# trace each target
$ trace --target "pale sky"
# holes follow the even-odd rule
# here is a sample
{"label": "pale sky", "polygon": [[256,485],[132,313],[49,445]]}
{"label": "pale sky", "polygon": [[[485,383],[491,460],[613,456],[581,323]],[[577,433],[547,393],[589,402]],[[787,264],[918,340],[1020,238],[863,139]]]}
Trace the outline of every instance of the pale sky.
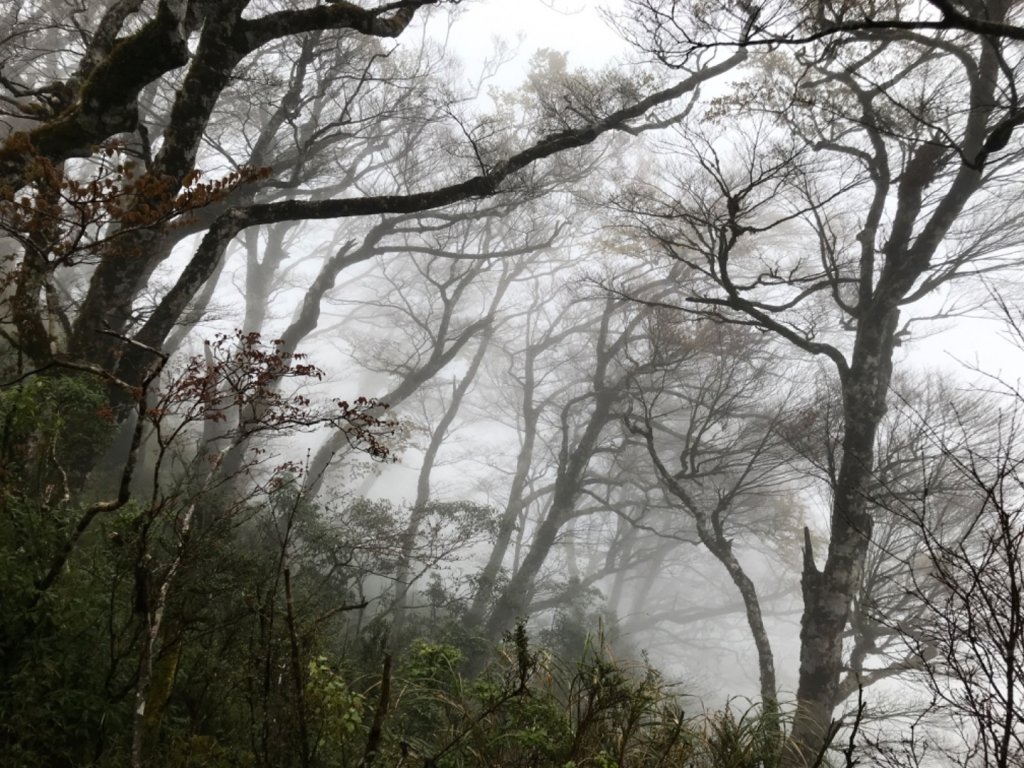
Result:
{"label": "pale sky", "polygon": [[[500,39],[517,50],[517,55],[490,84],[512,89],[522,81],[526,66],[534,52],[545,48],[567,53],[570,68],[600,68],[619,58],[629,57],[630,48],[602,16],[602,10],[622,8],[623,0],[475,0],[460,6],[448,40],[451,52],[464,62],[467,78],[475,78],[484,60],[494,53],[496,39]],[[964,363],[1016,380],[1024,371],[1024,353],[1003,337],[1004,325],[994,320],[984,321],[974,318],[961,318],[933,326],[926,332],[924,327],[917,328],[911,345],[904,350],[903,361],[922,368],[945,368],[963,373]],[[440,13],[433,23],[432,34],[444,34]],[[928,314],[938,307],[922,306],[905,314]]]}
{"label": "pale sky", "polygon": [[520,81],[523,69],[534,52],[545,48],[568,53],[570,67],[599,68],[628,50],[621,38],[605,21],[600,14],[601,9],[620,5],[619,0],[480,0],[461,7],[450,37],[451,50],[466,62],[468,74],[473,74],[473,62],[480,62],[493,53],[495,38],[500,38],[518,49],[519,55],[501,79],[501,85],[511,86]]}

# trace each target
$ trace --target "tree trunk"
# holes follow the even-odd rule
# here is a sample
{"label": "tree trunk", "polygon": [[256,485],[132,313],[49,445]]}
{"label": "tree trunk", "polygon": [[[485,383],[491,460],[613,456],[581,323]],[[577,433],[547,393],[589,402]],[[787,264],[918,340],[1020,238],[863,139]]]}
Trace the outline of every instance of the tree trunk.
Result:
{"label": "tree trunk", "polygon": [[538,350],[530,346],[526,351],[523,387],[523,416],[522,439],[504,511],[499,521],[496,537],[487,562],[479,575],[475,594],[466,618],[468,626],[477,627],[483,620],[492,597],[497,579],[524,507],[523,498],[526,489],[535,446],[540,409],[534,406],[534,365]]}
{"label": "tree trunk", "polygon": [[416,500],[406,529],[403,533],[399,558],[396,570],[396,595],[390,641],[392,650],[398,648],[405,621],[408,597],[414,581],[411,577],[411,566],[413,553],[423,520],[427,514],[430,497],[430,484],[432,471],[441,448],[484,358],[493,334],[493,328],[489,328],[484,334],[465,375],[453,388],[452,399],[441,420],[433,431],[429,444],[425,453],[418,480]]}
{"label": "tree trunk", "polygon": [[[562,427],[564,438],[552,500],[548,513],[534,534],[529,550],[495,606],[485,626],[485,636],[496,640],[504,630],[511,629],[516,620],[526,612],[533,595],[536,577],[548,556],[560,530],[571,518],[582,487],[586,471],[597,447],[600,436],[611,419],[611,410],[618,396],[614,388],[604,388],[596,395],[593,411],[577,444],[570,449],[567,439],[569,428],[564,411]],[[604,370],[610,355],[599,360],[599,373],[595,378],[595,382],[603,382]]]}
{"label": "tree trunk", "polygon": [[820,571],[815,564],[809,533],[805,531],[804,563],[801,584],[804,603],[800,637],[801,645],[797,705],[786,764],[801,767],[813,765],[827,748],[835,727],[831,717],[839,698],[839,683],[843,667],[843,635],[850,615],[853,598],[859,588],[873,522],[867,508],[867,490],[874,464],[874,444],[878,428],[886,410],[886,397],[891,378],[893,349],[899,313],[895,308],[873,323],[865,322],[859,331],[850,368],[842,382],[844,401],[844,433],[841,458],[831,518],[831,537],[824,567]]}
{"label": "tree trunk", "polygon": [[512,628],[516,621],[524,616],[528,609],[534,592],[536,578],[548,556],[562,527],[572,510],[576,495],[563,492],[563,499],[556,498],[545,517],[532,538],[529,549],[520,566],[497,601],[485,626],[484,635],[493,640],[499,638],[502,632]]}
{"label": "tree trunk", "polygon": [[773,653],[765,626],[757,592],[754,583],[740,566],[730,549],[727,557],[720,559],[727,570],[743,601],[747,621],[755,646],[758,658],[760,692],[763,714],[773,716],[777,713],[778,707],[777,696],[778,692]]}

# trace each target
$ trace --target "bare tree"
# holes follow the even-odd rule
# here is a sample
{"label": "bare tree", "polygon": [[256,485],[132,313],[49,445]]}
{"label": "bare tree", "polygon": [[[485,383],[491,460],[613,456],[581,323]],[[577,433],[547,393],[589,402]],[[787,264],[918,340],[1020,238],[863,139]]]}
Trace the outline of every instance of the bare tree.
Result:
{"label": "bare tree", "polygon": [[[1016,242],[1018,206],[992,205],[995,197],[1017,201],[1021,193],[1010,172],[1021,155],[1010,141],[1022,114],[1017,98],[1019,52],[1011,41],[986,38],[919,18],[913,27],[865,28],[807,39],[803,46],[763,54],[738,94],[717,104],[718,137],[712,138],[684,131],[678,148],[691,165],[670,180],[671,196],[652,185],[619,198],[619,206],[654,250],[697,271],[702,282],[680,292],[679,307],[724,321],[753,325],[831,363],[842,395],[842,433],[827,549],[821,562],[807,541],[802,580],[804,602],[797,712],[790,761],[814,761],[827,739],[843,666],[843,639],[862,578],[874,520],[867,502],[875,465],[875,440],[887,406],[895,347],[909,335],[909,321],[900,318],[906,307],[966,274],[999,268],[1012,261],[1007,247]],[[812,30],[818,20],[796,5],[774,4],[766,17],[760,7],[697,20],[673,5],[638,1],[635,31],[669,63],[696,46],[745,45],[768,23],[782,15]],[[727,152],[721,138],[737,108],[756,121],[737,131]],[[1012,24],[1013,5],[986,5],[987,18],[994,24]],[[737,24],[751,34],[739,39]]]}
{"label": "bare tree", "polygon": [[520,300],[524,307],[509,328],[515,329],[504,342],[500,355],[494,355],[498,369],[493,375],[498,380],[491,386],[504,397],[496,397],[487,414],[492,420],[499,416],[494,405],[510,401],[508,419],[513,423],[518,442],[514,456],[507,459],[511,469],[502,472],[507,478],[503,484],[506,489],[494,541],[485,564],[478,575],[474,594],[466,619],[473,627],[482,623],[489,609],[515,534],[522,535],[529,507],[539,500],[532,489],[541,482],[542,470],[538,469],[544,449],[543,418],[570,386],[560,374],[557,362],[550,361],[549,356],[565,345],[586,327],[585,320],[564,313],[564,302],[552,302],[552,291],[556,288],[558,275],[566,270],[566,265],[553,264],[549,270],[542,270],[526,285]]}
{"label": "bare tree", "polygon": [[492,609],[485,626],[488,636],[497,637],[512,626],[517,618],[527,612],[536,583],[536,578],[560,532],[574,515],[590,463],[607,436],[609,426],[614,423],[623,397],[621,376],[619,372],[620,357],[632,337],[638,318],[621,318],[621,301],[610,298],[604,301],[596,320],[598,327],[586,334],[594,358],[586,370],[588,380],[568,393],[559,410],[558,446],[548,505],[530,540],[529,549]]}
{"label": "bare tree", "polygon": [[[497,141],[484,141],[453,111],[424,120],[403,120],[408,104],[451,103],[439,85],[432,92],[414,87],[391,89],[404,95],[389,106],[386,85],[396,73],[386,49],[367,41],[401,36],[421,9],[445,4],[436,0],[413,0],[369,8],[346,1],[287,11],[240,2],[215,5],[179,1],[149,5],[118,1],[75,20],[77,41],[40,59],[22,46],[28,32],[13,34],[11,72],[24,77],[5,79],[7,102],[17,118],[0,151],[0,174],[7,189],[4,217],[11,232],[24,231],[30,218],[38,219],[16,260],[17,289],[10,311],[16,331],[7,338],[34,366],[44,366],[66,349],[130,378],[145,367],[143,347],[116,342],[118,333],[157,350],[219,267],[229,242],[246,228],[288,221],[415,213],[457,205],[504,191],[506,181],[534,163],[589,144],[608,131],[644,129],[638,123],[653,109],[695,92],[699,84],[738,63],[742,55],[694,72],[672,87],[616,99],[597,119],[573,119],[555,132],[538,123],[526,131],[501,130]],[[57,270],[95,263],[58,338],[47,331],[45,296]],[[199,208],[209,212],[192,231],[206,234],[174,284],[141,302],[179,237],[171,225],[188,222]],[[257,126],[238,135],[224,132],[232,107],[226,99],[243,73],[264,79],[281,97],[256,99],[249,109]],[[53,28],[57,42],[68,35],[57,7],[45,6],[40,14],[22,7],[24,29]],[[210,145],[235,169],[224,178],[201,181],[196,171]],[[139,101],[152,89],[169,97],[166,120],[141,123]],[[421,152],[394,155],[386,146],[397,127],[415,138]],[[335,154],[338,163],[315,163],[356,130],[363,144]],[[277,202],[252,192],[282,186],[302,191]],[[291,62],[291,74],[270,76],[261,59]],[[119,137],[136,135],[138,148]],[[383,129],[362,131],[363,123]]]}
{"label": "bare tree", "polygon": [[757,651],[761,700],[766,712],[778,712],[775,662],[756,586],[736,549],[739,544],[772,541],[782,543],[791,538],[800,518],[787,520],[778,512],[786,507],[769,503],[773,495],[781,499],[796,486],[781,429],[788,416],[774,361],[774,351],[764,347],[763,340],[741,330],[707,323],[680,323],[668,310],[652,313],[649,366],[634,378],[636,412],[629,420],[629,428],[642,439],[663,488],[693,521],[695,538],[722,564],[742,598],[750,631]]}
{"label": "bare tree", "polygon": [[903,593],[915,602],[914,612],[880,619],[907,660],[902,666],[907,679],[924,687],[929,702],[910,737],[894,741],[886,729],[864,741],[866,746],[888,763],[920,764],[930,759],[957,766],[1016,766],[1024,756],[1024,607],[1024,508],[1022,504],[1019,394],[1011,390],[1011,402],[983,430],[966,420],[946,431],[929,431],[932,442],[946,460],[945,472],[960,480],[961,498],[952,502],[940,486],[934,494],[929,488],[914,498],[903,498],[889,509],[913,538],[913,560],[902,576]]}
{"label": "bare tree", "polygon": [[[475,340],[492,333],[504,312],[504,295],[529,259],[550,246],[558,238],[560,226],[532,216],[528,210],[495,206],[480,212],[481,219],[459,215],[448,217],[399,216],[386,219],[370,231],[360,248],[348,244],[331,263],[324,265],[283,338],[285,344],[295,344],[315,329],[321,306],[341,268],[375,256],[380,262],[380,273],[362,281],[349,301],[356,307],[346,323],[355,362],[363,369],[388,382],[380,400],[394,409],[471,347]],[[346,442],[343,434],[328,435],[315,454],[308,489],[317,492],[325,480],[328,468]],[[490,277],[497,274],[505,275],[494,283]],[[507,268],[500,263],[503,258],[511,262]],[[380,243],[385,233],[393,239]]]}

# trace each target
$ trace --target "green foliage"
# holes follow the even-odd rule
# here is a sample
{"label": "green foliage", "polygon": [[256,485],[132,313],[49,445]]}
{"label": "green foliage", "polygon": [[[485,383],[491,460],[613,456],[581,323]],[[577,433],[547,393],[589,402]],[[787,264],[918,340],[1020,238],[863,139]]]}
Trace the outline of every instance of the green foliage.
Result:
{"label": "green foliage", "polygon": [[41,574],[47,545],[57,545],[64,530],[55,523],[58,510],[47,510],[7,492],[2,498],[0,533],[0,578],[4,606],[0,619],[0,764],[24,766],[89,765],[109,740],[127,733],[130,716],[130,692],[133,664],[134,623],[130,613],[130,581],[121,552],[107,543],[99,529],[69,565],[73,578],[61,579],[43,595],[36,590],[35,581]]}
{"label": "green foliage", "polygon": [[704,718],[700,729],[694,733],[690,743],[693,753],[693,764],[702,768],[744,768],[755,765],[770,768],[780,763],[782,742],[782,733],[778,719],[752,706],[737,714],[730,703],[721,711],[709,714]]}
{"label": "green foliage", "polygon": [[672,765],[714,766],[712,750],[722,740],[721,754],[729,755],[722,727],[717,735],[705,736],[701,722],[685,721],[676,699],[650,664],[624,664],[617,661],[600,638],[588,640],[583,654],[576,662],[562,664],[547,649],[533,650],[522,626],[506,639],[494,663],[474,680],[466,681],[460,673],[461,652],[452,646],[420,641],[413,644],[405,658],[397,683],[402,692],[389,725],[388,756],[396,762],[405,754],[414,754],[427,764],[458,767],[487,765],[609,768]]}
{"label": "green foliage", "polygon": [[616,660],[600,632],[596,637],[588,638],[568,684],[567,700],[572,728],[572,738],[567,759],[577,765],[621,765],[655,763],[677,746],[681,730],[681,717],[673,696],[667,691],[660,675],[646,660],[638,664],[624,664]]}
{"label": "green foliage", "polygon": [[357,738],[362,732],[365,697],[352,691],[344,677],[333,667],[326,656],[319,655],[309,661],[305,693],[306,706],[314,727],[317,754],[322,754],[325,764],[343,764],[337,758],[353,751]]}
{"label": "green foliage", "polygon": [[58,503],[84,479],[84,470],[109,441],[115,428],[114,421],[103,386],[95,377],[80,375],[34,376],[18,385],[0,390],[0,483],[45,503]]}
{"label": "green foliage", "polygon": [[108,443],[114,428],[103,386],[94,378],[75,375],[35,376],[0,391],[0,588],[4,605],[0,621],[0,764],[25,766],[76,765],[92,763],[111,733],[126,733],[130,710],[127,698],[131,675],[130,582],[124,553],[108,541],[102,526],[91,532],[64,567],[75,575],[42,593],[37,586],[84,512],[74,495],[84,480],[84,468]]}
{"label": "green foliage", "polygon": [[[650,663],[620,663],[603,635],[589,632],[601,620],[590,592],[574,593],[536,649],[521,626],[498,649],[488,648],[459,620],[465,607],[458,580],[433,569],[416,598],[430,610],[410,613],[402,644],[389,645],[386,614],[363,616],[377,579],[394,572],[411,512],[384,502],[357,499],[334,510],[318,508],[302,497],[297,477],[284,470],[243,500],[203,489],[188,475],[155,503],[132,501],[77,530],[87,508],[80,499],[89,453],[108,443],[112,430],[102,386],[84,377],[37,377],[0,392],[0,574],[5,605],[0,626],[0,764],[24,766],[125,765],[135,729],[142,733],[146,752],[172,768],[286,768],[303,765],[355,767],[366,759],[367,744],[375,741],[376,765],[428,764],[443,768],[609,768],[679,766],[730,768],[767,760],[776,741],[752,712],[737,718],[729,711],[695,721],[684,720],[676,698]],[[438,564],[490,531],[494,511],[467,502],[433,504],[421,520],[416,562]],[[138,688],[154,602],[174,562],[180,567],[165,604],[146,689]],[[204,519],[186,538],[181,528],[182,512],[193,504]],[[133,718],[136,690],[146,690],[144,728]],[[381,680],[384,647],[396,653],[392,674]],[[470,659],[490,656],[494,661],[479,673],[469,674]],[[39,588],[55,562],[60,577]]]}

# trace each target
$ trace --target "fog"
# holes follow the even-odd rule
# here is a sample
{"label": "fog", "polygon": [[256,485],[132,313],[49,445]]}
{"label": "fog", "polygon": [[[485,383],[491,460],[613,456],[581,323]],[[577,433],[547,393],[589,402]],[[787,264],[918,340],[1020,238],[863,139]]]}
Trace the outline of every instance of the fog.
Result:
{"label": "fog", "polygon": [[988,17],[966,6],[807,9],[797,3],[562,2],[108,3],[86,8],[49,0],[6,10],[0,160],[0,574],[11,596],[0,631],[0,762],[22,765],[471,766],[1017,765],[1024,751],[1020,385],[1024,353],[1020,284],[1024,218],[1018,90],[1024,32],[1012,7]]}

